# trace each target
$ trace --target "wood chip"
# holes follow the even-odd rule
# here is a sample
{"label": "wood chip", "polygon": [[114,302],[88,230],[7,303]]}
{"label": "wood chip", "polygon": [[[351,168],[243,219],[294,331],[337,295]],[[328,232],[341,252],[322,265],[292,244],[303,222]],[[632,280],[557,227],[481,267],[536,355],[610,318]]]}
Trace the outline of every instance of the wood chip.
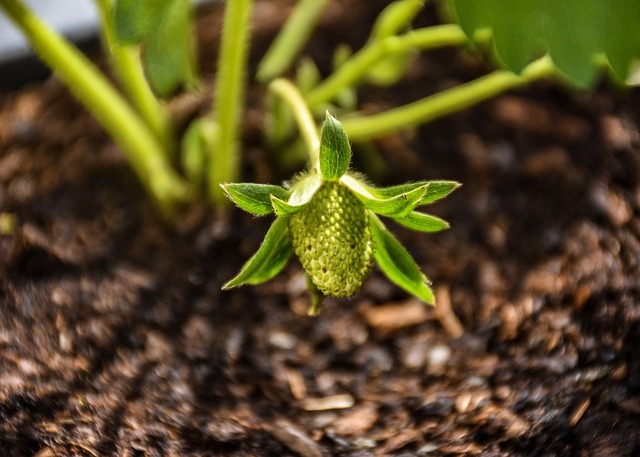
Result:
{"label": "wood chip", "polygon": [[462,324],[451,308],[451,302],[449,288],[446,286],[440,286],[435,290],[436,304],[436,316],[442,326],[452,338],[459,338],[464,332],[464,328]]}
{"label": "wood chip", "polygon": [[573,171],[571,168],[572,164],[571,159],[567,151],[559,147],[555,146],[547,149],[539,150],[534,153],[527,156],[523,159],[521,166],[526,175],[534,177],[541,177],[554,172],[559,173],[563,172],[568,173]]}
{"label": "wood chip", "polygon": [[320,446],[314,441],[302,430],[290,422],[284,419],[277,419],[270,430],[271,434],[279,441],[288,448],[298,454],[305,457],[321,457],[324,455]]}
{"label": "wood chip", "polygon": [[365,403],[353,409],[335,421],[332,428],[340,435],[347,435],[358,436],[370,429],[379,418],[378,408],[372,403]]}
{"label": "wood chip", "polygon": [[574,427],[580,420],[590,405],[591,399],[587,398],[581,402],[574,410],[571,414],[569,418],[569,424]]}
{"label": "wood chip", "polygon": [[54,457],[56,456],[56,452],[51,448],[47,446],[41,448],[34,457]]}
{"label": "wood chip", "polygon": [[409,427],[405,430],[400,431],[389,438],[385,444],[379,449],[378,448],[379,455],[391,455],[400,449],[414,442],[418,442],[423,438],[418,430]]}
{"label": "wood chip", "polygon": [[298,400],[304,399],[307,395],[307,389],[304,378],[302,374],[299,370],[291,369],[286,369],[286,377],[291,391],[293,396]]}
{"label": "wood chip", "polygon": [[352,407],[354,404],[354,398],[348,394],[342,394],[338,395],[316,398],[307,398],[301,402],[302,408],[308,411],[323,411],[339,409],[344,409]]}
{"label": "wood chip", "polygon": [[406,301],[391,303],[379,306],[366,307],[360,310],[368,324],[378,332],[384,335],[423,323],[429,318],[429,312],[427,307],[422,303],[414,298]]}
{"label": "wood chip", "polygon": [[520,416],[509,409],[493,403],[488,403],[478,414],[473,417],[472,422],[476,423],[481,426],[486,433],[495,434],[504,433],[507,437],[514,438],[522,437],[528,433],[531,428],[531,424],[525,419]]}

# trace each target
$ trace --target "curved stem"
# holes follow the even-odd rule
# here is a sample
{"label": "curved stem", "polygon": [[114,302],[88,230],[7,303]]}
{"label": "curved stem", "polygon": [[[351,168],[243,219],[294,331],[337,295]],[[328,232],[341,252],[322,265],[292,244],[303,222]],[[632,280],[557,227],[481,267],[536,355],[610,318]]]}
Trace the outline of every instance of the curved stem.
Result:
{"label": "curved stem", "polygon": [[467,38],[458,25],[448,24],[423,28],[408,32],[399,36],[390,36],[383,39],[371,41],[324,81],[309,92],[306,97],[307,102],[312,110],[333,99],[346,87],[350,87],[362,80],[376,63],[381,59],[395,53],[403,52],[411,48],[426,50],[446,46],[459,45],[465,43]]}
{"label": "curved stem", "polygon": [[374,115],[357,117],[343,120],[343,127],[352,141],[362,141],[381,137],[393,132],[413,127],[461,110],[476,104],[508,90],[522,86],[541,78],[553,75],[556,71],[549,57],[544,57],[528,65],[520,75],[504,70],[500,70],[472,81],[427,97],[412,103]]}
{"label": "curved stem", "polygon": [[300,0],[259,65],[257,75],[258,81],[265,83],[281,75],[290,68],[295,58],[304,47],[322,14],[328,4],[329,0]]}
{"label": "curved stem", "polygon": [[320,172],[319,160],[320,142],[320,138],[316,124],[304,99],[296,86],[286,79],[280,78],[270,83],[268,87],[273,92],[281,97],[290,106],[303,138],[307,147],[311,168],[316,172]]}
{"label": "curved stem", "polygon": [[250,30],[249,24],[253,4],[253,0],[235,0],[226,2],[224,23],[222,33],[220,53],[218,63],[218,73],[216,77],[216,95],[214,100],[213,121],[217,126],[219,133],[209,161],[209,177],[208,181],[210,198],[214,205],[223,205],[229,202],[218,184],[225,182],[234,182],[238,180],[240,174],[239,141],[240,123],[243,109],[246,73],[248,62],[248,46]]}
{"label": "curved stem", "polygon": [[169,152],[174,149],[175,140],[170,120],[166,108],[155,96],[145,76],[140,57],[140,48],[136,46],[120,46],[115,42],[113,30],[113,0],[96,0],[100,16],[102,28],[102,34],[105,39],[112,65],[127,95],[131,100],[140,114],[152,130],[160,142],[165,145],[165,150]]}
{"label": "curved stem", "polygon": [[188,195],[188,187],[178,174],[173,170],[167,160],[162,146],[148,127],[119,94],[109,82],[85,56],[43,22],[20,0],[0,0],[0,6],[23,33],[43,61],[50,66],[56,75],[83,104],[112,137],[120,147],[135,171],[163,210],[169,211],[176,202],[185,200]]}

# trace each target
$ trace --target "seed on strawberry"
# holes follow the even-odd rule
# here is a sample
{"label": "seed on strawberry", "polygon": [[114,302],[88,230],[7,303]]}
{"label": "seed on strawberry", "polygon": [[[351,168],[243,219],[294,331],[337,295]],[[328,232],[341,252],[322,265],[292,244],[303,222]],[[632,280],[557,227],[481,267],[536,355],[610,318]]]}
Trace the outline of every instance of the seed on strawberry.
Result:
{"label": "seed on strawberry", "polygon": [[367,213],[364,206],[345,185],[338,181],[323,183],[306,207],[289,217],[289,230],[294,250],[312,281],[323,294],[338,297],[350,297],[357,291],[370,272],[373,261],[373,248]]}

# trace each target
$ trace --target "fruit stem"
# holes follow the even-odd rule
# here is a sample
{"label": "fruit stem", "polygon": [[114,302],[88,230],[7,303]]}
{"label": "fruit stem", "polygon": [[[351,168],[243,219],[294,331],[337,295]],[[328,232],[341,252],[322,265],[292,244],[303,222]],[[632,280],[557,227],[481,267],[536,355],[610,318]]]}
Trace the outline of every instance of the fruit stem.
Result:
{"label": "fruit stem", "polygon": [[334,73],[308,93],[306,97],[307,102],[313,111],[334,99],[345,87],[351,87],[365,78],[375,63],[388,56],[397,53],[401,53],[412,48],[424,50],[447,46],[460,45],[466,42],[467,38],[458,25],[446,24],[418,29],[399,36],[390,36],[382,39],[372,40],[363,48],[337,69]]}
{"label": "fruit stem", "polygon": [[381,137],[397,131],[410,128],[462,110],[493,97],[508,90],[523,86],[535,80],[555,74],[554,66],[549,57],[545,56],[529,64],[519,75],[507,70],[499,70],[466,83],[424,98],[412,103],[374,115],[353,117],[343,120],[343,127],[352,141],[365,141]]}
{"label": "fruit stem", "polygon": [[268,87],[274,93],[282,98],[289,106],[293,113],[299,129],[306,144],[310,163],[311,170],[316,173],[320,172],[319,152],[320,150],[320,138],[317,126],[305,101],[302,95],[295,85],[289,81],[283,78],[278,78],[271,82]]}

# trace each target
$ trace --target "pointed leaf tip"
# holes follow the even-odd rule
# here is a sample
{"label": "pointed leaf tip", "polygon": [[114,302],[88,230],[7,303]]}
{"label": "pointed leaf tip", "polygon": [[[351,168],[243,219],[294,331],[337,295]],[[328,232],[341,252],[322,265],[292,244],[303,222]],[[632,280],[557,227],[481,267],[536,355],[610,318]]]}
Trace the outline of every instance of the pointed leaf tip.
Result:
{"label": "pointed leaf tip", "polygon": [[265,184],[243,183],[226,183],[220,185],[227,197],[235,203],[240,208],[252,214],[260,216],[270,214],[274,212],[271,200],[272,195],[286,201],[289,197],[289,192],[280,186]]}
{"label": "pointed leaf tip", "polygon": [[397,223],[412,230],[423,232],[438,232],[450,228],[450,226],[448,222],[436,216],[416,211],[413,211],[406,215],[406,216],[394,218]]}
{"label": "pointed leaf tip", "polygon": [[381,198],[390,198],[400,194],[409,192],[423,186],[428,186],[425,193],[417,206],[421,206],[433,203],[446,197],[455,190],[463,185],[457,181],[443,180],[431,180],[427,181],[410,182],[383,188],[367,187],[368,191],[375,196]]}
{"label": "pointed leaf tip", "polygon": [[232,279],[223,285],[221,289],[226,290],[246,284],[253,285],[264,282],[272,278],[282,270],[287,264],[293,250],[288,230],[287,220],[283,218],[277,218],[271,226],[268,231],[263,242],[256,253],[245,263],[238,274]]}
{"label": "pointed leaf tip", "polygon": [[327,112],[327,117],[322,129],[320,151],[320,169],[322,176],[325,180],[332,181],[339,179],[347,170],[349,166],[351,158],[351,149],[348,138],[340,122]]}
{"label": "pointed leaf tip", "polygon": [[428,304],[434,305],[435,298],[432,290],[429,285],[429,281],[416,264],[410,255],[395,237],[388,231],[384,225],[375,214],[370,214],[370,226],[372,238],[376,247],[374,251],[376,260],[381,270],[389,280],[406,291]]}

